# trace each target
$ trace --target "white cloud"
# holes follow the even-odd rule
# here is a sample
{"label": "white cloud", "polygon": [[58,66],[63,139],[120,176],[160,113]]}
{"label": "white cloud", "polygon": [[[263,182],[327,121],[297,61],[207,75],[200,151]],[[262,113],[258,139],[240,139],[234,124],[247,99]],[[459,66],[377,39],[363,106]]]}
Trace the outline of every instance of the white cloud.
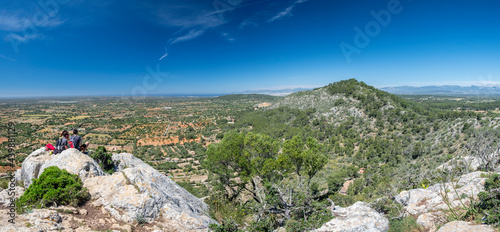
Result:
{"label": "white cloud", "polygon": [[221,34],[223,38],[224,37],[227,41],[231,41],[231,42],[236,40],[228,33],[223,33]]}
{"label": "white cloud", "polygon": [[187,33],[184,35],[171,39],[169,45],[172,45],[179,42],[182,42],[196,38],[204,34],[207,29],[208,28],[203,28],[201,29],[192,29]]}
{"label": "white cloud", "polygon": [[292,5],[292,6],[287,7],[284,11],[280,12],[273,17],[269,20],[268,21],[268,22],[272,22],[286,16],[291,15],[292,11],[295,6],[296,5]]}
{"label": "white cloud", "polygon": [[7,12],[3,11],[4,12],[0,12],[0,30],[12,32],[13,31],[23,31],[26,26],[28,22],[27,18],[22,18],[16,15],[8,14]]}
{"label": "white cloud", "polygon": [[14,62],[16,62],[16,60],[8,57],[0,54],[0,58],[3,59],[8,60]]}
{"label": "white cloud", "polygon": [[268,22],[272,22],[276,20],[280,19],[286,16],[291,16],[292,14],[292,12],[296,5],[300,4],[301,3],[307,2],[309,0],[296,0],[292,5],[288,7],[284,10],[278,13],[270,19],[269,18]]}
{"label": "white cloud", "polygon": [[[158,59],[161,61],[163,59],[166,58],[168,55],[167,51],[165,51],[165,54],[163,56]],[[166,49],[165,49],[166,50]]]}
{"label": "white cloud", "polygon": [[52,28],[63,24],[65,21],[61,20],[58,18],[51,18],[47,17],[47,20],[43,21],[33,21],[33,16],[26,13],[17,12],[13,13],[5,11],[0,11],[0,30],[10,32],[20,32],[26,29],[30,25],[35,27],[42,28]]}

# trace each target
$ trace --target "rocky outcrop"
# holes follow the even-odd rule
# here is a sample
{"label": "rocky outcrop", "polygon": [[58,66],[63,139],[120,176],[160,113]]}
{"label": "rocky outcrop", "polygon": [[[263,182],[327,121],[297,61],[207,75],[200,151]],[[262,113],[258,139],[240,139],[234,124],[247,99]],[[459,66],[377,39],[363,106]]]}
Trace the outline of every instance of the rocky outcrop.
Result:
{"label": "rocky outcrop", "polygon": [[[33,179],[39,177],[45,168],[56,166],[80,177],[91,195],[91,201],[87,204],[85,209],[70,210],[82,217],[91,217],[97,224],[87,220],[75,218],[76,222],[70,223],[73,228],[76,224],[86,223],[89,229],[108,229],[112,228],[129,231],[124,227],[137,224],[138,219],[150,222],[155,227],[148,231],[160,231],[164,229],[168,231],[207,231],[210,223],[217,223],[208,216],[208,207],[205,203],[147,164],[130,154],[125,153],[119,154],[113,154],[112,158],[115,165],[116,172],[111,175],[105,174],[97,163],[90,157],[74,149],[69,149],[57,155],[51,155],[43,147],[29,155],[23,163],[21,169],[16,172],[15,180],[24,182],[24,187],[28,188],[31,184]],[[35,210],[28,214],[24,214],[16,219],[21,224],[1,226],[0,231],[31,231],[34,227],[43,230],[61,230],[66,231],[69,224],[65,225],[58,223],[49,223],[45,215],[54,211]],[[17,186],[16,193],[21,196],[23,189]],[[101,224],[109,224],[109,227],[100,227]],[[0,195],[7,194],[7,190],[3,190]]]}
{"label": "rocky outcrop", "polygon": [[135,221],[137,217],[143,217],[149,221],[156,220],[167,224],[172,228],[177,228],[181,230],[207,230],[209,223],[216,223],[207,216],[208,212],[208,206],[203,202],[179,186],[174,182],[137,158],[130,154],[124,153],[113,155],[113,160],[118,167],[118,171],[112,175],[90,178],[85,181],[84,185],[89,191],[94,201],[93,205],[99,207],[104,207],[111,215],[119,220],[130,223]]}
{"label": "rocky outcrop", "polygon": [[493,228],[489,226],[483,225],[473,225],[468,222],[460,221],[454,221],[446,224],[440,228],[437,232],[493,232],[497,231]]}
{"label": "rocky outcrop", "polygon": [[325,224],[320,228],[313,232],[335,232],[339,231],[346,232],[381,232],[388,231],[389,227],[389,223],[388,219],[374,210],[375,209],[370,208],[368,204],[364,202],[357,202],[350,206],[345,208],[337,207],[332,211],[335,216],[335,218]]}
{"label": "rocky outcrop", "polygon": [[447,216],[442,211],[438,211],[434,212],[424,213],[417,218],[416,223],[429,232],[434,232],[436,231],[438,227],[442,225],[448,221]]}
{"label": "rocky outcrop", "polygon": [[45,168],[56,166],[61,169],[64,169],[73,174],[77,174],[83,181],[90,177],[101,176],[105,175],[105,174],[97,163],[91,158],[75,149],[68,149],[57,155],[52,155],[42,147],[29,155],[22,164],[22,168],[16,171],[16,180],[24,183],[24,187],[28,188],[34,178],[38,178]]}
{"label": "rocky outcrop", "polygon": [[484,166],[484,161],[477,157],[471,156],[466,156],[459,158],[455,158],[446,162],[436,168],[439,170],[444,171],[451,171],[455,168],[465,168],[470,171],[475,171],[479,169],[483,164]]}
{"label": "rocky outcrop", "polygon": [[408,191],[404,191],[394,198],[396,201],[404,206],[408,214],[413,215],[420,215],[431,211],[450,210],[443,199],[443,196],[448,198],[450,203],[451,207],[455,208],[463,203],[467,204],[470,198],[475,199],[478,193],[484,190],[484,183],[487,178],[482,176],[483,172],[474,172],[461,176],[457,182],[450,182],[443,184],[438,184],[431,186],[426,189],[413,189]]}

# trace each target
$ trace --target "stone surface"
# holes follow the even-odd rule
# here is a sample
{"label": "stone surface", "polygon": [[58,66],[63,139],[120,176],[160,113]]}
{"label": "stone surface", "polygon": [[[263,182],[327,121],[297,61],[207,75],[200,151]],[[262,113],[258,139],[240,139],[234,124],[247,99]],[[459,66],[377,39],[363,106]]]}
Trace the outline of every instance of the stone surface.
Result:
{"label": "stone surface", "polygon": [[97,207],[102,207],[110,214],[117,219],[129,223],[134,222],[138,216],[142,216],[148,221],[152,221],[156,219],[171,224],[172,228],[196,230],[197,229],[206,230],[209,224],[216,222],[208,217],[208,206],[203,202],[179,186],[174,182],[137,158],[130,154],[124,153],[113,155],[113,160],[118,168],[118,171],[112,175],[90,178],[85,181],[84,185],[89,191],[94,201],[93,205]]}
{"label": "stone surface", "polygon": [[[130,154],[113,154],[113,160],[118,171],[111,175],[105,174],[94,160],[74,149],[69,149],[57,155],[51,155],[42,148],[29,155],[23,163],[22,168],[16,172],[16,180],[24,182],[24,186],[28,187],[32,182],[32,178],[37,178],[46,167],[57,166],[79,176],[91,194],[92,200],[80,208],[61,206],[56,208],[44,209],[35,209],[25,214],[16,215],[15,224],[8,223],[8,209],[4,205],[0,206],[0,231],[49,231],[53,230],[68,231],[104,231],[108,230],[131,231],[140,227],[140,231],[208,231],[208,225],[215,222],[208,215],[208,207],[205,203],[147,164]],[[138,216],[144,217],[149,224],[138,226],[136,220]],[[24,189],[18,186],[15,190],[18,196],[22,195]],[[0,191],[1,200],[7,200],[3,195],[8,194],[7,190]]]}
{"label": "stone surface", "polygon": [[446,224],[440,228],[437,232],[493,232],[497,231],[493,228],[489,226],[483,225],[473,225],[467,222],[461,221],[454,221]]}
{"label": "stone surface", "polygon": [[0,192],[0,206],[2,206],[8,208],[11,203],[11,199],[18,199],[24,193],[24,189],[21,187],[20,187],[17,186],[12,189],[5,189]]}
{"label": "stone surface", "polygon": [[464,167],[468,168],[469,171],[475,171],[479,169],[484,163],[484,161],[477,157],[471,156],[463,156],[465,157],[455,158],[453,159],[448,161],[437,167],[438,170],[446,171],[450,171],[454,168],[456,167],[460,167],[460,168]]}
{"label": "stone surface", "polygon": [[32,179],[37,178],[40,176],[44,169],[55,165],[61,169],[64,169],[73,174],[77,174],[82,180],[92,177],[105,175],[105,174],[97,163],[91,158],[75,149],[68,149],[57,155],[50,155],[49,152],[44,149],[46,148],[41,148],[30,154],[22,164],[22,168],[16,171],[16,180],[24,183],[24,187],[27,188],[31,185]]}
{"label": "stone surface", "polygon": [[344,208],[340,207],[336,207],[333,211],[336,217],[330,221],[326,223],[320,228],[313,232],[334,232],[338,231],[347,232],[381,232],[388,231],[389,227],[389,223],[388,219],[374,210],[375,209],[370,208],[368,204],[363,202],[358,202],[348,207]]}
{"label": "stone surface", "polygon": [[[431,211],[450,210],[443,200],[443,198],[445,191],[453,208],[459,206],[463,203],[468,204],[470,198],[476,199],[478,193],[484,190],[484,183],[487,178],[481,177],[484,172],[474,172],[461,176],[457,182],[450,182],[443,184],[437,184],[425,189],[414,189],[407,191],[402,191],[399,195],[395,197],[396,201],[404,206],[408,214],[415,215],[423,214]],[[455,193],[454,187],[457,189]]]}
{"label": "stone surface", "polygon": [[435,212],[431,212],[425,213],[421,215],[417,218],[416,223],[423,227],[425,229],[429,231],[427,232],[435,232],[439,226],[440,226],[447,222],[447,218],[445,214],[441,211],[437,211]]}

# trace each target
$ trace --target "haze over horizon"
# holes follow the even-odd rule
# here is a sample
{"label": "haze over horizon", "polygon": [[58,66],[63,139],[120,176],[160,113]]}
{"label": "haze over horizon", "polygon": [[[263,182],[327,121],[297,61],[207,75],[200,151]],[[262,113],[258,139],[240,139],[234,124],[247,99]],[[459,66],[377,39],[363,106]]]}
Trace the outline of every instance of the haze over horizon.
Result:
{"label": "haze over horizon", "polygon": [[386,0],[382,1],[340,0],[336,1],[314,0],[255,1],[243,0],[172,0],[168,1],[148,0],[141,1],[95,0],[41,0],[20,0],[0,2],[0,74],[1,78],[0,97],[171,94],[216,94],[242,92],[250,90],[277,90],[285,88],[313,88],[341,80],[355,78],[375,87],[443,85],[500,85],[500,45],[497,39],[500,35],[500,2],[493,0],[439,2],[427,0]]}

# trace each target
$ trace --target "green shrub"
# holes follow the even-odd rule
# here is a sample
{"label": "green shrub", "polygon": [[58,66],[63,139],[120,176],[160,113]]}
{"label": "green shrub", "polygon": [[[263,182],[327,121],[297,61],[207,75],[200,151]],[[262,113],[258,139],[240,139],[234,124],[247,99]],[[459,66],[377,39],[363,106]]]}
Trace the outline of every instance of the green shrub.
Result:
{"label": "green shrub", "polygon": [[147,223],[147,221],[145,217],[141,214],[137,214],[136,217],[136,221],[139,225],[143,225]]}
{"label": "green shrub", "polygon": [[106,148],[103,146],[99,146],[95,152],[90,157],[97,161],[103,170],[108,173],[112,173],[114,168],[114,165],[112,159],[112,154],[108,153],[107,152]]}
{"label": "green shrub", "polygon": [[371,208],[372,208],[378,212],[387,216],[388,217],[395,217],[399,216],[401,211],[402,207],[400,204],[390,198],[384,197],[376,200],[371,203],[370,204]]}
{"label": "green shrub", "polygon": [[285,227],[287,232],[295,232],[308,231],[319,228],[324,224],[332,219],[333,217],[330,211],[324,207],[317,210],[307,217],[307,221],[302,215],[298,215],[291,219],[286,222],[286,227]]}
{"label": "green shrub", "polygon": [[209,226],[209,230],[215,232],[238,232],[242,231],[238,228],[238,225],[234,220],[230,219],[226,220],[224,220],[220,223],[222,224],[210,224]]}
{"label": "green shrub", "polygon": [[270,232],[275,230],[278,226],[275,216],[271,215],[266,215],[266,216],[257,221],[252,222],[249,227],[245,228],[248,230],[246,231],[255,232]]}
{"label": "green shrub", "polygon": [[393,232],[410,231],[422,231],[419,229],[419,225],[416,223],[416,219],[412,218],[414,217],[408,216],[410,217],[405,217],[400,220],[398,219],[394,219],[389,221],[389,232]]}
{"label": "green shrub", "polygon": [[500,191],[490,191],[500,188],[500,176],[497,174],[493,174],[490,178],[486,180],[484,186],[486,191],[478,193],[479,200],[478,207],[482,212],[485,216],[483,221],[488,224],[493,224],[496,226],[500,226]]}
{"label": "green shrub", "polygon": [[0,178],[0,188],[3,189],[8,189],[8,187],[10,180],[7,178]]}
{"label": "green shrub", "polygon": [[221,223],[229,218],[239,224],[243,224],[245,219],[251,212],[249,209],[242,207],[239,203],[235,202],[231,202],[226,199],[220,195],[214,194],[204,199],[209,206],[209,216],[215,220]]}
{"label": "green shrub", "polygon": [[72,174],[65,170],[62,170],[55,166],[53,166],[45,169],[39,178],[33,180],[33,182],[22,196],[16,202],[17,211],[21,213],[27,208],[35,207],[36,208],[51,206],[55,204],[60,205],[70,205],[75,207],[81,205],[90,199],[90,195],[77,175]]}

